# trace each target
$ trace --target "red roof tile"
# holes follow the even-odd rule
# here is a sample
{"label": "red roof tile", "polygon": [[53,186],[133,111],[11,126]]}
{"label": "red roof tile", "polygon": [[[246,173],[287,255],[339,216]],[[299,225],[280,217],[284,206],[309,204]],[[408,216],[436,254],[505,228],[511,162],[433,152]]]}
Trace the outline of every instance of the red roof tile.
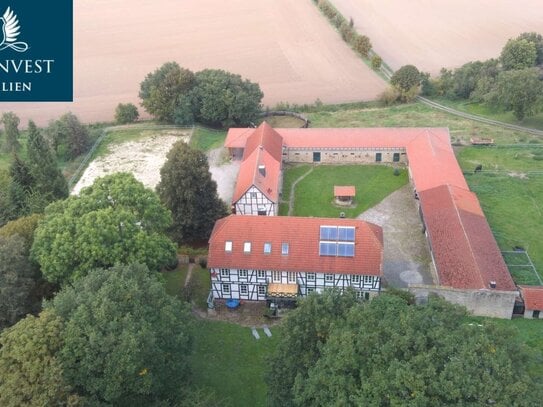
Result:
{"label": "red roof tile", "polygon": [[[237,268],[352,274],[371,275],[382,276],[383,243],[382,230],[379,226],[359,220],[332,218],[316,218],[231,215],[216,222],[209,243],[208,267],[217,268]],[[355,226],[355,257],[319,256],[320,226]],[[289,243],[288,255],[281,255],[281,243]],[[244,242],[251,242],[251,253],[243,253]],[[265,254],[263,250],[264,243],[271,243],[271,253]],[[232,241],[232,252],[225,252],[225,241]]]}
{"label": "red roof tile", "polygon": [[442,185],[419,193],[420,202],[438,274],[440,285],[463,289],[489,289],[492,281],[496,282],[495,290],[502,290],[511,291],[516,289],[475,194],[465,189],[447,185]]}
{"label": "red roof tile", "polygon": [[263,122],[258,128],[254,130],[252,134],[247,138],[245,146],[243,160],[244,160],[254,152],[258,148],[266,150],[276,161],[281,162],[282,158],[283,139],[267,122]]}
{"label": "red roof tile", "polygon": [[520,285],[519,288],[525,304],[525,308],[529,310],[543,310],[543,286],[530,286]]}
{"label": "red roof tile", "polygon": [[342,197],[355,197],[356,193],[355,190],[355,186],[334,186],[334,196],[337,197],[341,196]]}

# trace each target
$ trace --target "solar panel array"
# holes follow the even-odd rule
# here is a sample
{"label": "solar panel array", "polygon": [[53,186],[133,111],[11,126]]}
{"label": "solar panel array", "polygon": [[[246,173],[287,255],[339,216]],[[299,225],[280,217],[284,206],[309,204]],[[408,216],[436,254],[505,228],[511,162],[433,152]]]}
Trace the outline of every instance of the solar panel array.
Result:
{"label": "solar panel array", "polygon": [[355,257],[354,256],[355,227],[335,226],[320,226],[320,233],[319,254],[322,256]]}

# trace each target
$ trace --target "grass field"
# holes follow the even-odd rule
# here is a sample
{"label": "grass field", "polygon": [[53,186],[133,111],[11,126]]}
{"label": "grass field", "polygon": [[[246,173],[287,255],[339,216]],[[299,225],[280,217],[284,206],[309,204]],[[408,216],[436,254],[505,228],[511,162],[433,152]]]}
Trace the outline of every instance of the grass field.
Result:
{"label": "grass field", "polygon": [[[407,171],[402,169],[399,175],[395,177],[393,168],[388,166],[348,165],[335,166],[327,165],[313,167],[313,171],[297,184],[295,190],[294,209],[293,216],[339,217],[340,212],[344,212],[347,218],[354,218],[367,209],[375,205],[391,193],[407,183]],[[333,185],[354,185],[356,189],[356,196],[352,207],[342,207],[334,205]],[[287,170],[285,176],[285,186],[290,186],[295,178],[299,177],[300,173],[306,173],[311,166],[303,165]],[[280,214],[288,213],[288,204],[283,203],[280,209]],[[295,175],[288,174],[293,171]]]}
{"label": "grass field", "polygon": [[204,151],[208,151],[215,148],[222,147],[223,144],[226,137],[226,131],[221,131],[203,128],[204,127],[196,127],[193,133],[191,138],[190,145],[194,148]]}
{"label": "grass field", "polygon": [[255,340],[251,333],[250,328],[223,322],[215,322],[203,320],[197,320],[195,328],[195,351],[192,357],[193,382],[198,386],[212,389],[221,399],[220,406],[266,406],[266,385],[263,377],[266,366],[266,357],[272,353],[275,348],[281,328],[271,327],[273,337],[269,338],[261,333],[261,340]]}

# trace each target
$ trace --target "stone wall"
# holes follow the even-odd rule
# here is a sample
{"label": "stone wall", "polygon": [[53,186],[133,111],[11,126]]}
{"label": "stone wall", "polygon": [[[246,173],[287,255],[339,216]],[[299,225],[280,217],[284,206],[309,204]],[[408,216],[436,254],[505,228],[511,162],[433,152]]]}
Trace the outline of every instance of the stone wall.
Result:
{"label": "stone wall", "polygon": [[[283,158],[285,162],[294,163],[310,163],[314,162],[314,152],[320,153],[320,162],[328,164],[347,164],[352,163],[375,164],[383,163],[390,164],[394,163],[393,157],[395,153],[399,155],[399,159],[398,163],[407,164],[407,157],[404,149],[386,149],[378,148],[374,149],[364,148],[356,149],[352,148],[346,149],[331,149],[287,148],[286,154]],[[376,160],[377,153],[381,153],[381,162]]]}
{"label": "stone wall", "polygon": [[492,317],[498,318],[511,319],[516,298],[519,296],[518,292],[492,290],[488,289],[480,290],[464,290],[438,286],[414,285],[410,285],[408,290],[415,295],[418,302],[422,302],[426,300],[429,294],[435,294],[454,304],[463,305],[474,315]]}

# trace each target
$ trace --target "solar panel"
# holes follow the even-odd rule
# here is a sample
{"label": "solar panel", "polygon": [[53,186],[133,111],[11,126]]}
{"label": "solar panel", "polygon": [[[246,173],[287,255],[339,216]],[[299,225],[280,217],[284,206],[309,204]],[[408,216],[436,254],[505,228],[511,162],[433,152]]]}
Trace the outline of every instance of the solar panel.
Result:
{"label": "solar panel", "polygon": [[355,228],[353,227],[338,227],[338,240],[341,241],[345,241],[354,242],[355,240]]}
{"label": "solar panel", "polygon": [[337,226],[321,226],[320,229],[320,240],[337,240]]}
{"label": "solar panel", "polygon": [[354,257],[354,243],[344,243],[340,242],[337,249],[338,253],[337,255],[343,257]]}
{"label": "solar panel", "polygon": [[335,243],[324,242],[320,242],[319,250],[319,254],[323,256],[336,256],[337,254],[337,244]]}

